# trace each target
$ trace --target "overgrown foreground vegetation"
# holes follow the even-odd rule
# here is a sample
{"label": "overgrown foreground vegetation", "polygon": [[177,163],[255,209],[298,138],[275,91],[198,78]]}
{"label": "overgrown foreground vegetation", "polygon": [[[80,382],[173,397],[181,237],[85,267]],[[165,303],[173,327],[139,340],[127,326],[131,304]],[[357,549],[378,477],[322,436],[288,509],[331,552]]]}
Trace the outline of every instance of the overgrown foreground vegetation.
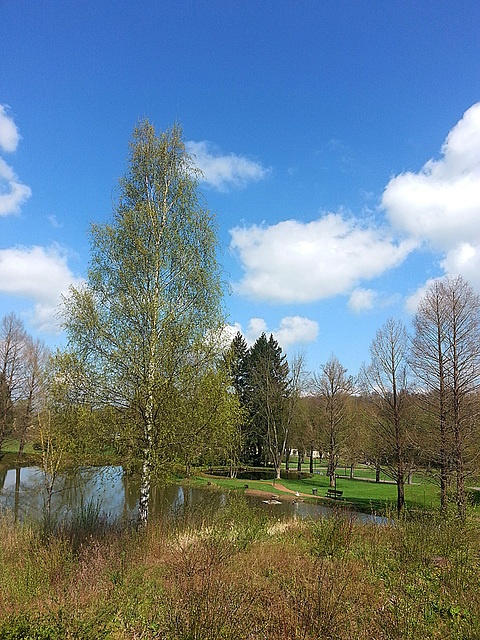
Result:
{"label": "overgrown foreground vegetation", "polygon": [[312,521],[279,521],[247,507],[242,496],[234,493],[223,511],[216,514],[190,510],[179,514],[171,525],[161,521],[139,530],[106,520],[90,505],[66,527],[14,525],[7,514],[1,515],[0,528],[0,639],[110,638],[115,639],[302,639],[473,638],[480,638],[480,585],[478,528],[470,520],[462,524],[456,517],[412,516],[380,526],[373,524],[356,524],[340,509],[329,518]]}

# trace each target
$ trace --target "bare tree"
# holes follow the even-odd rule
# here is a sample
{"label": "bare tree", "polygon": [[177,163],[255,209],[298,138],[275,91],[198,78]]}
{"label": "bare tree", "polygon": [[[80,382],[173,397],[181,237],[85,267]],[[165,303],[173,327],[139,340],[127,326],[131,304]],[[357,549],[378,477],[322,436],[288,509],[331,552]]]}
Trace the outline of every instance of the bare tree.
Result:
{"label": "bare tree", "polygon": [[[444,295],[447,309],[446,320],[446,335],[449,357],[446,363],[450,410],[450,420],[453,431],[456,491],[456,499],[459,515],[465,517],[466,502],[465,491],[465,479],[468,472],[467,464],[472,462],[470,450],[476,430],[477,404],[475,394],[480,382],[480,301],[478,296],[474,294],[472,288],[459,276],[452,279],[446,279],[444,286]],[[478,453],[476,445],[473,452],[473,458],[478,461]]]}
{"label": "bare tree", "polygon": [[395,479],[397,487],[397,508],[399,512],[403,509],[405,501],[404,494],[404,483],[407,470],[405,455],[407,444],[407,429],[408,407],[410,398],[407,389],[407,373],[406,373],[408,341],[407,331],[402,323],[390,318],[378,331],[370,347],[371,357],[371,364],[363,369],[363,379],[366,386],[369,390],[374,409],[375,421],[378,428],[382,443],[382,460],[386,467],[386,472]]}
{"label": "bare tree", "polygon": [[26,335],[23,323],[13,312],[3,318],[0,327],[0,449],[8,429],[13,423],[13,412],[14,404],[20,393],[22,382],[23,355]]}
{"label": "bare tree", "polygon": [[314,376],[314,387],[320,401],[320,410],[326,438],[325,447],[329,457],[327,474],[330,478],[330,487],[335,486],[335,474],[341,448],[349,421],[349,406],[348,402],[353,390],[353,378],[347,375],[347,369],[342,366],[336,357],[332,355],[327,363],[321,367],[321,373]]}
{"label": "bare tree", "polygon": [[477,421],[478,404],[476,395],[480,382],[480,299],[460,276],[434,281],[424,295],[419,305],[415,319],[415,336],[412,344],[411,363],[420,387],[418,396],[430,414],[429,424],[435,424],[435,431],[429,440],[433,458],[440,468],[441,503],[444,508],[448,500],[448,487],[452,479],[455,483],[455,498],[460,517],[465,517],[465,480],[468,474],[476,469],[478,455],[477,438],[478,434]]}
{"label": "bare tree", "polygon": [[15,427],[15,434],[19,442],[19,457],[22,457],[28,431],[35,419],[36,411],[39,409],[41,376],[44,369],[48,352],[43,342],[39,340],[34,340],[29,336],[25,336],[24,340],[23,357],[21,398],[18,403],[16,414]]}
{"label": "bare tree", "polygon": [[446,331],[446,318],[447,310],[444,298],[445,290],[443,281],[435,280],[426,291],[418,307],[414,321],[415,335],[412,341],[410,361],[411,366],[416,376],[419,387],[417,398],[427,413],[436,423],[437,438],[430,429],[426,430],[427,435],[433,435],[433,443],[431,438],[423,438],[422,443],[439,467],[440,471],[440,483],[441,505],[445,509],[447,502],[447,492],[449,473],[449,455],[451,448],[448,443],[447,418],[448,393],[446,376],[449,357],[448,341]]}

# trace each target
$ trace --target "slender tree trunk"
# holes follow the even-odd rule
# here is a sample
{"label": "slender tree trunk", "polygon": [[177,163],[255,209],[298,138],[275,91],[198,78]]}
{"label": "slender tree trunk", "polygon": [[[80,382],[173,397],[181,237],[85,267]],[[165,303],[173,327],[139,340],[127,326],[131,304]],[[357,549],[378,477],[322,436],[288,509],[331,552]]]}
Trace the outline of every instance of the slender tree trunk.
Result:
{"label": "slender tree trunk", "polygon": [[375,481],[376,483],[380,483],[380,478],[381,468],[380,463],[378,459],[376,459],[375,462]]}
{"label": "slender tree trunk", "polygon": [[408,485],[410,485],[412,484],[413,476],[413,461],[414,460],[410,459],[409,463],[407,481]]}
{"label": "slender tree trunk", "polygon": [[289,462],[291,453],[291,449],[289,448],[286,449],[285,458],[285,467],[287,473],[289,470]]}
{"label": "slender tree trunk", "polygon": [[142,467],[142,471],[140,487],[139,512],[139,521],[142,526],[146,526],[148,519],[150,490],[151,468],[149,457],[149,451],[145,451]]}
{"label": "slender tree trunk", "polygon": [[[329,454],[329,467],[330,485],[331,489],[335,487],[335,475],[336,471],[335,454],[335,448],[336,450],[335,442],[334,429],[333,425],[334,423],[333,412],[332,408],[330,418],[330,431]],[[333,406],[333,403],[330,404]]]}
{"label": "slender tree trunk", "polygon": [[330,488],[334,488],[335,486],[335,468],[334,464],[331,463],[330,472]]}
{"label": "slender tree trunk", "polygon": [[350,479],[354,479],[354,471],[355,465],[353,462],[350,466]]}
{"label": "slender tree trunk", "polygon": [[145,428],[145,441],[143,455],[142,470],[140,486],[139,510],[138,514],[140,526],[146,526],[148,520],[151,483],[151,462],[153,422],[153,418],[152,405],[147,406]]}
{"label": "slender tree trunk", "polygon": [[393,402],[395,426],[396,451],[397,463],[397,510],[399,514],[404,507],[405,502],[404,495],[404,467],[400,419],[398,414],[397,395],[395,378],[393,384]]}
{"label": "slender tree trunk", "polygon": [[4,440],[6,429],[7,418],[6,414],[0,417],[0,451]]}
{"label": "slender tree trunk", "polygon": [[464,520],[466,516],[466,501],[464,477],[463,443],[462,440],[462,421],[460,408],[462,393],[460,375],[460,364],[457,329],[458,329],[456,304],[453,308],[453,320],[452,324],[453,328],[452,342],[453,362],[453,400],[455,451],[456,491],[457,512],[460,518]]}
{"label": "slender tree trunk", "polygon": [[312,474],[313,474],[314,471],[313,448],[312,446],[310,449],[310,454],[309,469],[309,473]]}
{"label": "slender tree trunk", "polygon": [[56,478],[56,473],[54,472],[51,474],[45,471],[45,484],[47,496],[46,505],[46,512],[47,520],[50,521],[51,513],[51,506],[53,491],[54,486]]}
{"label": "slender tree trunk", "polygon": [[128,512],[128,492],[129,476],[128,474],[124,472],[123,475],[122,480],[124,487],[124,500],[123,517],[125,522],[127,522]]}
{"label": "slender tree trunk", "polygon": [[302,471],[302,465],[303,457],[303,453],[301,454],[299,450],[298,452],[297,471],[300,472]]}
{"label": "slender tree trunk", "polygon": [[455,424],[456,464],[456,494],[457,510],[459,517],[464,521],[466,517],[466,504],[465,483],[461,436],[461,431],[459,426]]}
{"label": "slender tree trunk", "polygon": [[403,474],[400,478],[400,473],[397,478],[397,512],[400,513],[404,507],[405,502],[404,493],[404,481]]}
{"label": "slender tree trunk", "polygon": [[17,465],[15,472],[16,470],[15,487],[14,512],[14,523],[18,522],[19,497],[21,474],[21,468]]}

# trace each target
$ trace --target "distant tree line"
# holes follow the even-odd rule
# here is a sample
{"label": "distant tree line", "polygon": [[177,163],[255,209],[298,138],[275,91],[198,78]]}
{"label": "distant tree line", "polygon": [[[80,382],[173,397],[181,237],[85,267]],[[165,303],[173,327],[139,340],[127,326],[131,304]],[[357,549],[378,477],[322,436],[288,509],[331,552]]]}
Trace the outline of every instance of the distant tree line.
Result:
{"label": "distant tree line", "polygon": [[412,337],[401,322],[391,318],[377,331],[370,348],[370,363],[364,364],[356,378],[350,376],[334,354],[316,373],[307,376],[302,370],[302,361],[297,359],[291,368],[273,335],[262,334],[250,349],[240,332],[233,338],[228,355],[233,386],[244,414],[240,427],[240,461],[244,464],[261,465],[272,464],[279,478],[282,461],[288,471],[291,450],[297,450],[299,469],[305,456],[310,458],[309,470],[313,473],[313,454],[326,459],[328,476],[333,487],[339,460],[349,464],[351,477],[358,462],[369,462],[375,467],[377,483],[382,471],[397,484],[397,510],[402,510],[405,503],[404,486],[411,481],[414,468],[422,467],[439,487],[442,510],[454,503],[460,517],[465,517],[466,501],[465,481],[480,471],[480,300],[468,284],[459,276],[432,281],[421,299],[414,319]]}

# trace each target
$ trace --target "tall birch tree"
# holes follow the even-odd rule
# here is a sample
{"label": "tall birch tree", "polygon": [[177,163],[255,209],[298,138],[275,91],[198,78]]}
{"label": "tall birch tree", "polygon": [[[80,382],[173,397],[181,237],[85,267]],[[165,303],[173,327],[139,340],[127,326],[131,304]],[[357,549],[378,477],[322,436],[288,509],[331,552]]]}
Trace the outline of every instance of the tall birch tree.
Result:
{"label": "tall birch tree", "polygon": [[179,395],[177,383],[191,360],[191,355],[198,345],[207,353],[206,343],[218,334],[223,321],[221,272],[215,255],[218,243],[216,227],[198,192],[198,174],[191,158],[186,152],[182,132],[178,124],[158,135],[147,119],[139,123],[132,134],[128,168],[119,185],[119,192],[111,221],[91,228],[91,262],[85,287],[71,290],[64,304],[65,322],[70,348],[79,356],[90,376],[95,379],[96,403],[114,405],[131,416],[128,441],[142,464],[139,518],[144,524],[148,517],[150,486],[153,471],[174,443],[174,430],[168,416],[172,414],[172,404]]}

